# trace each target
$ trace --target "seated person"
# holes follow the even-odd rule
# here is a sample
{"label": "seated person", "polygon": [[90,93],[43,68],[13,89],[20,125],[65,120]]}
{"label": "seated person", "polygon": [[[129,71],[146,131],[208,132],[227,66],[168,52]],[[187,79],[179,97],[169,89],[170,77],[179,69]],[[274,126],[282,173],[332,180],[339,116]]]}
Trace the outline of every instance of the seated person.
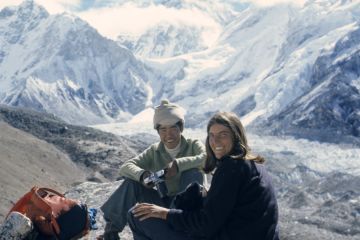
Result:
{"label": "seated person", "polygon": [[[205,146],[198,140],[186,138],[182,135],[184,127],[184,111],[181,107],[166,100],[163,100],[160,105],[156,107],[153,122],[156,130],[160,137],[160,142],[156,143],[152,145],[138,156],[125,162],[120,169],[120,175],[125,177],[125,181],[110,197],[101,208],[104,214],[104,218],[106,222],[105,233],[97,239],[114,240],[119,239],[118,233],[123,230],[127,222],[127,211],[137,202],[146,202],[155,203],[160,206],[169,207],[172,199],[177,193],[185,189],[188,184],[195,181],[202,184],[204,180],[204,175],[201,169],[203,165],[205,157]],[[166,169],[165,181],[167,188],[166,198],[161,198],[151,184],[147,185],[144,181],[152,172],[156,172],[162,169]]]}
{"label": "seated person", "polygon": [[[278,240],[278,206],[271,180],[263,164],[264,160],[261,156],[253,155],[248,145],[244,129],[238,117],[234,113],[221,112],[214,115],[210,120],[207,127],[206,151],[207,155],[204,171],[209,173],[214,171],[211,186],[207,194],[203,199],[203,204],[199,205],[198,209],[172,209],[148,203],[138,203],[130,210],[128,216],[129,224],[134,236],[134,240],[193,240],[198,239],[221,240]],[[198,194],[200,198],[205,194]]]}

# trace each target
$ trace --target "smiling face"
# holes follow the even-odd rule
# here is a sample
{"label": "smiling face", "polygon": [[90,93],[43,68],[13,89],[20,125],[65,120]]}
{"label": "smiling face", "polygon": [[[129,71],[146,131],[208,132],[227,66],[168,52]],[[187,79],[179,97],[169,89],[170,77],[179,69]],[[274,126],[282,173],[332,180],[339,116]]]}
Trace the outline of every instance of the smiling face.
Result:
{"label": "smiling face", "polygon": [[227,127],[223,125],[219,124],[215,124],[210,127],[208,135],[210,147],[217,159],[219,159],[224,156],[229,154],[231,151],[233,147],[233,137],[230,129]]}
{"label": "smiling face", "polygon": [[176,147],[179,143],[181,139],[181,131],[178,125],[171,125],[165,126],[167,125],[161,125],[158,129],[158,133],[162,142],[163,142],[168,149],[172,149]]}

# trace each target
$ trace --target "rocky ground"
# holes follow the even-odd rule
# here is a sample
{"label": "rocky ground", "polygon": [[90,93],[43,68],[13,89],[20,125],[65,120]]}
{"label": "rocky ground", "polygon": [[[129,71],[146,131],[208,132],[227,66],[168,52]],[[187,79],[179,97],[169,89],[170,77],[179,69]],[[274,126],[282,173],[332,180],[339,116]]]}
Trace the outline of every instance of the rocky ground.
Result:
{"label": "rocky ground", "polygon": [[74,184],[85,181],[85,173],[74,164],[69,157],[54,146],[27,133],[18,129],[13,128],[6,123],[0,121],[0,193],[0,221],[2,220],[16,200],[26,192],[34,185],[43,186],[43,185],[64,191],[69,188]]}
{"label": "rocky ground", "polygon": [[[360,240],[360,188],[360,177],[349,174],[331,171],[326,173],[312,170],[305,166],[299,165],[285,164],[292,161],[289,152],[271,153],[259,152],[267,158],[267,167],[272,176],[274,184],[276,188],[279,206],[280,218],[279,226],[282,240],[317,240],[321,239],[332,240]],[[80,199],[89,204],[90,207],[98,208],[107,198],[123,181],[117,181],[112,183],[92,183],[86,182],[79,185],[69,191],[68,196]],[[98,222],[99,230],[90,232],[90,239],[98,235],[103,231],[104,224],[100,210],[98,217]],[[128,227],[121,234],[122,239],[133,240]]]}
{"label": "rocky ground", "polygon": [[[355,240],[360,239],[359,205],[355,200],[349,202],[346,192],[353,187],[360,183],[358,178],[350,185],[343,189],[344,195],[339,192],[337,198],[330,197],[329,194],[324,194],[320,191],[328,190],[325,183],[335,176],[330,175],[318,184],[314,182],[312,187],[309,185],[306,189],[296,188],[295,185],[281,186],[278,192],[278,197],[280,213],[280,231],[282,240],[317,240],[321,239],[332,240]],[[103,183],[85,182],[71,189],[67,194],[68,197],[79,199],[87,203],[89,207],[99,208],[102,204],[118,186],[122,184],[122,180],[111,183]],[[98,230],[91,231],[89,236],[84,237],[83,239],[94,239],[103,232],[104,224],[101,211],[98,212],[97,220]],[[124,231],[120,234],[121,239],[132,240],[133,238],[130,230],[127,226]],[[351,197],[357,196],[359,200],[359,191]],[[347,186],[346,180],[341,182]],[[324,188],[317,188],[322,184]],[[278,177],[273,175],[274,180]]]}
{"label": "rocky ground", "polygon": [[85,181],[105,182],[117,180],[118,176],[118,169],[124,161],[134,156],[146,147],[143,140],[120,137],[91,128],[71,125],[51,115],[27,110],[0,105],[0,192],[0,223],[14,202],[18,199],[34,185],[50,187],[63,192],[75,184]]}
{"label": "rocky ground", "polygon": [[[82,200],[90,207],[99,208],[112,192],[122,183],[121,179],[117,180],[117,170],[124,161],[140,152],[157,139],[153,133],[129,134],[121,136],[106,133],[90,128],[70,125],[50,115],[44,115],[33,112],[5,107],[0,107],[0,158],[1,162],[0,175],[1,197],[0,222],[12,203],[35,183],[41,185],[45,183],[62,191],[67,190],[67,196]],[[320,239],[339,240],[360,240],[360,178],[358,168],[358,149],[344,146],[326,145],[304,141],[268,138],[264,137],[259,138],[251,135],[249,139],[258,139],[251,143],[255,151],[267,159],[266,165],[272,176],[277,191],[280,213],[280,225],[281,239],[292,240],[316,240]],[[98,230],[91,232],[85,239],[93,239],[103,231],[104,224],[100,210],[97,217],[98,225]],[[133,239],[127,227],[121,235],[122,239]],[[187,136],[192,133],[188,131]]]}
{"label": "rocky ground", "polygon": [[278,186],[278,197],[279,203],[282,239],[341,239],[360,239],[360,193],[359,189],[360,183],[360,178],[345,174],[335,174],[331,173],[324,176],[320,179],[312,180],[305,184],[301,183],[280,184]]}
{"label": "rocky ground", "polygon": [[49,114],[40,113],[24,109],[11,107],[0,105],[0,119],[13,127],[21,130],[49,143],[54,145],[61,151],[67,154],[78,167],[83,169],[87,176],[87,180],[101,182],[112,180],[116,180],[118,176],[118,170],[122,163],[135,155],[146,147],[141,141],[131,139],[118,136],[88,127],[72,125],[65,122]]}

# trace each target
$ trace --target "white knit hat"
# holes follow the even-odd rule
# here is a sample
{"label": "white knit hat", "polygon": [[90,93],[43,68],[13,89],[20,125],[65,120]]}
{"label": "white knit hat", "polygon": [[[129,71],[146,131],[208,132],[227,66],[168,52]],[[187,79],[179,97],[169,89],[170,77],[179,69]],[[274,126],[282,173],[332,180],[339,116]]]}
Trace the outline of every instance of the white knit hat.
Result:
{"label": "white knit hat", "polygon": [[160,105],[155,107],[155,112],[153,120],[154,127],[155,129],[160,125],[173,125],[180,121],[184,122],[184,120],[185,110],[177,104],[171,103],[167,100],[162,100]]}

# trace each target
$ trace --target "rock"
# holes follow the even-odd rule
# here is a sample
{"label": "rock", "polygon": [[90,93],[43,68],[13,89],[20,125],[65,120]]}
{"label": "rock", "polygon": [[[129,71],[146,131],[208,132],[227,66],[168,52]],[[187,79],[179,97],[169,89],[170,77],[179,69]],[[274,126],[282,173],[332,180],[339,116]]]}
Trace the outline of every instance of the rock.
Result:
{"label": "rock", "polygon": [[5,221],[0,227],[0,240],[20,240],[26,237],[33,229],[33,225],[31,220],[24,215],[18,212],[11,212],[7,219]]}

